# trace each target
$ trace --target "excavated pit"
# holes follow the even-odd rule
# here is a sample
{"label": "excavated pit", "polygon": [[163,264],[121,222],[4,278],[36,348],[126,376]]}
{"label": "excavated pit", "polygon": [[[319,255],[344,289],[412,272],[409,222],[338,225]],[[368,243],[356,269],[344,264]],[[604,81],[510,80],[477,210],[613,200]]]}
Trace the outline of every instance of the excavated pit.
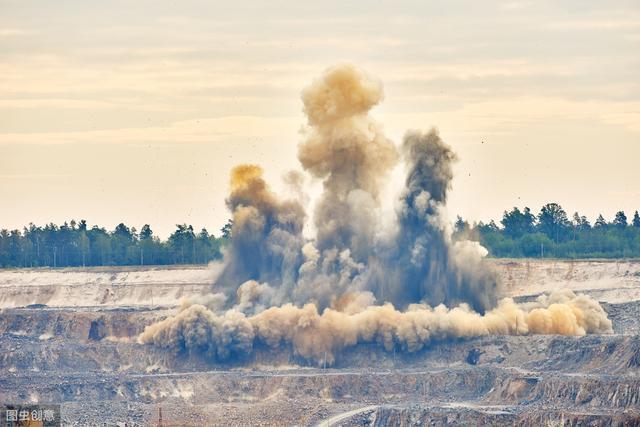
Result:
{"label": "excavated pit", "polygon": [[[504,294],[525,301],[550,289],[569,288],[598,298],[613,322],[614,334],[579,337],[551,336],[497,336],[437,343],[417,353],[387,352],[375,345],[361,345],[338,353],[336,365],[322,369],[286,350],[278,351],[259,346],[250,354],[221,364],[188,354],[175,354],[135,341],[144,327],[174,313],[180,298],[206,294],[213,274],[208,268],[115,268],[0,271],[0,402],[61,403],[64,425],[157,425],[158,409],[162,408],[164,425],[417,425],[640,425],[640,261],[495,261],[505,286]],[[473,348],[482,350],[476,365],[467,362]]]}

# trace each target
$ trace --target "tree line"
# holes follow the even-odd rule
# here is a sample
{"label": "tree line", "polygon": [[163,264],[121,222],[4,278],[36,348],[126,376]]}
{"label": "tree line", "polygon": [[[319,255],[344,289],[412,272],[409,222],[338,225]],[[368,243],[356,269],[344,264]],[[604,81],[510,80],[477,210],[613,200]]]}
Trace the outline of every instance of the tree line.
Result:
{"label": "tree line", "polygon": [[[78,222],[72,220],[61,225],[50,223],[43,227],[30,224],[21,230],[0,229],[0,267],[47,267],[192,264],[202,264],[222,258],[222,249],[230,237],[232,225],[231,220],[221,229],[219,238],[204,229],[197,233],[191,225],[177,224],[176,229],[165,241],[155,236],[149,224],[145,224],[140,230],[120,223],[111,231],[99,226],[88,227],[85,219]],[[558,203],[547,203],[536,216],[527,206],[522,210],[516,207],[509,211],[505,211],[499,224],[492,220],[487,224],[482,222],[470,224],[459,216],[456,221],[454,237],[477,240],[488,249],[491,257],[613,258],[640,257],[640,216],[637,210],[630,220],[623,211],[617,212],[612,220],[608,221],[600,214],[593,224],[584,216],[576,212],[571,218]]]}
{"label": "tree line", "polygon": [[505,211],[499,225],[492,220],[487,225],[481,222],[471,225],[459,216],[455,224],[455,237],[478,240],[488,249],[491,256],[498,257],[606,258],[640,257],[640,216],[637,210],[630,219],[623,211],[618,211],[612,220],[608,221],[600,214],[593,224],[586,217],[575,212],[570,219],[565,210],[557,203],[547,203],[535,216],[527,206],[522,210],[516,207],[509,211]]}
{"label": "tree line", "polygon": [[120,222],[111,232],[100,226],[88,227],[85,219],[78,222],[73,220],[58,226],[52,222],[43,227],[30,224],[22,230],[0,230],[0,267],[44,267],[139,265],[193,264],[200,264],[222,258],[222,248],[230,236],[231,226],[229,222],[221,231],[221,237],[216,237],[204,228],[197,234],[191,225],[177,224],[174,232],[164,241],[155,236],[150,226],[146,223],[139,231]]}

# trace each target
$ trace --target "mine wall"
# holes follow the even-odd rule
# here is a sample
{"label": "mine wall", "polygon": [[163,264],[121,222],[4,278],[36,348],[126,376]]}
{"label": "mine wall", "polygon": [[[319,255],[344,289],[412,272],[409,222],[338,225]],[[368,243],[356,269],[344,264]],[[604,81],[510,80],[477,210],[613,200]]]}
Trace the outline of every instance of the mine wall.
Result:
{"label": "mine wall", "polygon": [[[4,344],[4,351],[0,353],[0,370],[34,369],[39,366],[59,371],[118,369],[119,372],[146,372],[151,367],[162,372],[185,372],[204,369],[230,369],[260,366],[289,366],[322,367],[323,363],[307,360],[297,355],[288,344],[275,349],[257,341],[252,352],[233,355],[229,360],[216,360],[199,353],[182,351],[176,352],[138,343],[137,336],[145,326],[167,315],[154,311],[121,311],[115,310],[74,313],[54,310],[31,309],[27,310],[11,309],[6,311],[0,318],[0,344]],[[466,340],[460,339],[433,343],[419,352],[387,351],[375,343],[350,347],[336,354],[335,368],[360,368],[393,369],[400,367],[449,367],[467,363],[467,356],[472,348],[482,349],[481,362],[499,366],[513,366],[534,371],[580,372],[614,375],[637,371],[640,367],[640,337],[636,335],[614,335],[592,335],[581,337],[553,336],[494,336]]]}
{"label": "mine wall", "polygon": [[[50,307],[89,307],[156,306],[175,307],[183,297],[203,295],[211,290],[215,268],[203,266],[177,267],[112,267],[49,269],[0,270],[0,308],[25,307],[32,304],[44,304]],[[491,259],[490,262],[499,276],[503,295],[520,298],[524,296],[534,297],[549,290],[559,287],[588,292],[604,302],[613,302],[617,304],[640,299],[640,260],[587,260]]]}
{"label": "mine wall", "polygon": [[[376,344],[363,344],[337,352],[335,365],[303,359],[289,345],[274,349],[258,341],[251,351],[220,362],[195,352],[173,351],[138,343],[137,338],[145,327],[174,313],[181,298],[202,295],[211,286],[203,282],[203,269],[185,269],[186,279],[176,270],[170,271],[182,281],[172,283],[157,270],[150,276],[143,270],[97,271],[86,286],[71,273],[67,290],[56,289],[65,276],[53,274],[45,279],[23,273],[31,286],[25,297],[18,291],[22,284],[13,277],[4,281],[0,273],[1,302],[0,321],[0,402],[61,402],[66,425],[116,425],[123,422],[153,425],[161,406],[166,420],[182,420],[182,425],[311,425],[345,414],[338,425],[565,425],[640,426],[640,301],[626,298],[640,288],[635,264],[593,262],[579,263],[502,261],[497,265],[515,298],[534,299],[549,278],[576,287],[609,300],[602,303],[613,323],[614,333],[579,337],[545,335],[495,336],[434,342],[418,352],[388,351]],[[531,282],[530,294],[515,291],[525,278]],[[479,357],[471,364],[469,354],[477,349]]]}
{"label": "mine wall", "polygon": [[385,406],[381,407],[361,421],[363,425],[369,425],[378,427],[389,426],[421,426],[426,425],[440,427],[456,425],[465,426],[473,425],[484,426],[518,426],[533,427],[550,425],[568,427],[591,426],[607,427],[614,426],[621,427],[638,425],[638,415],[633,413],[615,413],[587,414],[552,408],[514,412],[491,408],[457,407],[438,407],[414,405],[407,407]]}

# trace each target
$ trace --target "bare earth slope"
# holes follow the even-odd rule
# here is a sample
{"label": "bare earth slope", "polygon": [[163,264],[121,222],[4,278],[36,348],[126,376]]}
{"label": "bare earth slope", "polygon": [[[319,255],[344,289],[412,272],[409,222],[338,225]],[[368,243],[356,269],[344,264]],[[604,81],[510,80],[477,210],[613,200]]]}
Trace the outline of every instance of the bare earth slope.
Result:
{"label": "bare earth slope", "polygon": [[[374,345],[353,347],[341,354],[335,367],[320,369],[290,353],[258,348],[251,357],[220,366],[193,356],[177,355],[137,343],[135,338],[146,326],[174,312],[180,298],[208,293],[214,272],[210,267],[159,268],[114,268],[0,271],[0,402],[62,403],[65,425],[156,425],[158,408],[162,406],[164,425],[479,425],[640,425],[640,261],[602,261],[496,260],[504,287],[502,294],[524,301],[552,289],[567,288],[589,294],[602,302],[614,324],[614,334],[582,337],[544,336],[500,336],[441,343],[414,354],[389,353]],[[475,348],[483,351],[476,366],[466,362],[470,351]]]}

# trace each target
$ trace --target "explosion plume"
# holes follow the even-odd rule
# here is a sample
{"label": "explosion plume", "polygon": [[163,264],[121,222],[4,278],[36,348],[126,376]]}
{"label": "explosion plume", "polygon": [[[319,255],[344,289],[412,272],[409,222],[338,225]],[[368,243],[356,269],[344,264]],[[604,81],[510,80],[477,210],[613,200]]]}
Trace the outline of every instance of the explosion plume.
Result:
{"label": "explosion plume", "polygon": [[[298,194],[293,199],[283,199],[270,190],[258,165],[241,165],[233,168],[227,205],[233,217],[231,240],[225,255],[223,269],[213,285],[211,294],[198,301],[185,301],[176,315],[147,327],[139,340],[178,352],[195,352],[219,361],[251,352],[257,341],[271,347],[291,346],[297,355],[317,362],[324,356],[331,364],[342,349],[362,343],[378,343],[388,350],[417,351],[435,341],[498,334],[554,334],[577,335],[612,332],[611,323],[601,306],[594,299],[568,291],[540,297],[535,303],[517,304],[511,299],[498,300],[499,287],[496,275],[485,262],[486,250],[476,242],[452,240],[451,227],[445,218],[447,197],[453,175],[452,165],[457,156],[434,129],[428,132],[408,131],[399,150],[383,133],[380,125],[369,116],[369,111],[383,99],[382,83],[355,67],[344,65],[331,68],[301,92],[308,123],[297,156],[305,172],[322,182],[323,191],[312,214],[316,235],[308,239],[302,232],[307,216],[300,202],[300,173],[289,174],[287,179]],[[382,190],[387,176],[402,158],[407,174],[397,205],[395,234],[379,234]]]}
{"label": "explosion plume", "polygon": [[481,315],[465,304],[450,309],[441,304],[433,308],[424,304],[412,304],[404,311],[396,310],[392,304],[370,305],[366,299],[354,302],[341,310],[328,308],[320,313],[312,302],[299,307],[290,303],[266,309],[248,317],[234,308],[218,315],[199,304],[184,306],[178,314],[146,328],[140,337],[141,342],[149,343],[178,352],[185,351],[200,353],[220,361],[233,356],[250,354],[255,342],[260,342],[270,347],[291,346],[296,355],[319,363],[325,360],[331,365],[341,350],[362,343],[377,343],[389,351],[395,349],[411,352],[418,351],[430,343],[454,338],[469,338],[493,335],[559,334],[580,336],[589,333],[611,333],[612,325],[602,307],[594,300],[584,295],[576,295],[570,291],[560,291],[548,296],[542,296],[532,303],[519,305],[509,298],[501,300],[496,307]]}

